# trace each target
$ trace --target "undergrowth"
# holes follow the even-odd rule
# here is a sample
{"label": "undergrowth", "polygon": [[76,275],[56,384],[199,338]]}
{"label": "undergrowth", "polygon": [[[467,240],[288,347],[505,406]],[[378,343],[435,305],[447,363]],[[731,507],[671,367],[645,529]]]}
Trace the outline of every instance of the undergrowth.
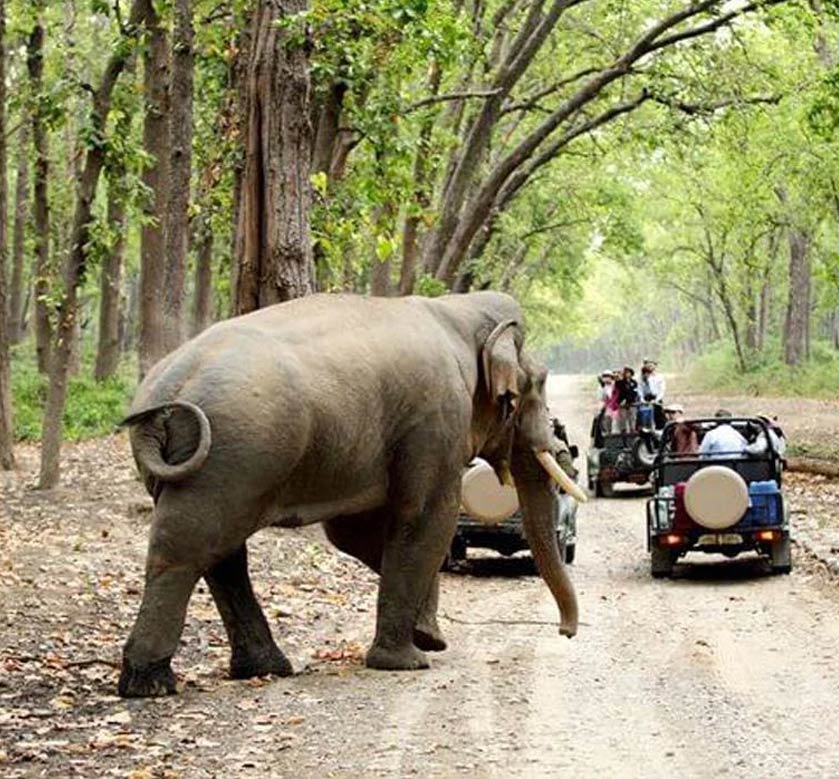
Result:
{"label": "undergrowth", "polygon": [[[92,344],[86,344],[83,350],[81,370],[78,375],[70,379],[63,422],[65,440],[76,441],[112,433],[127,408],[136,387],[136,367],[130,360],[123,360],[115,376],[100,383],[93,379],[95,352]],[[38,372],[33,343],[28,341],[13,348],[11,366],[15,437],[19,441],[40,441],[44,407],[47,396],[48,378]]]}
{"label": "undergrowth", "polygon": [[812,344],[810,361],[794,369],[783,362],[780,343],[769,343],[761,353],[748,356],[746,372],[741,369],[732,344],[718,345],[695,359],[686,371],[692,386],[698,390],[759,396],[824,398],[835,399],[839,393],[839,352],[828,341],[817,341]]}

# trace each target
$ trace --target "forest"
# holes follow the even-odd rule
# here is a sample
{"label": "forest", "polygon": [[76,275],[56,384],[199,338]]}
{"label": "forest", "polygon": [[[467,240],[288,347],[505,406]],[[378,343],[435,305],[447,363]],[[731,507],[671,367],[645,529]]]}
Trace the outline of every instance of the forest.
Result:
{"label": "forest", "polygon": [[654,353],[674,370],[699,365],[712,381],[749,379],[762,390],[830,393],[839,355],[839,9],[824,0],[677,0],[598,3],[574,0],[0,0],[0,466],[12,468],[16,441],[41,440],[40,488],[58,483],[61,441],[112,432],[141,376],[162,356],[218,320],[317,291],[429,296],[480,289],[511,291],[526,307],[530,340],[554,370],[587,372]]}

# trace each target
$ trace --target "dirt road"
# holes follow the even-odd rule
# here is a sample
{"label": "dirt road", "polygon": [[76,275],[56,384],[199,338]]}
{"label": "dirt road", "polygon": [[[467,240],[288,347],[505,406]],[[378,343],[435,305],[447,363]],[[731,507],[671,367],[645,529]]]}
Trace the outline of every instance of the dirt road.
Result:
{"label": "dirt road", "polygon": [[[585,624],[574,641],[561,640],[549,626],[447,624],[452,649],[435,659],[432,671],[408,676],[381,676],[359,670],[351,679],[303,678],[291,683],[296,690],[323,700],[329,727],[313,721],[303,734],[307,748],[285,753],[276,775],[293,770],[296,777],[336,776],[603,777],[836,776],[839,772],[839,715],[834,704],[839,698],[839,612],[836,601],[798,572],[789,577],[768,577],[759,563],[703,559],[672,581],[653,581],[648,574],[643,531],[643,497],[592,501],[581,509],[578,560],[573,569]],[[476,560],[469,575],[447,575],[442,606],[444,613],[465,621],[556,620],[555,609],[544,587],[518,561]],[[584,441],[589,414],[576,383],[565,379],[552,385],[552,406],[569,422],[573,438]],[[282,703],[287,692],[278,684],[267,694]]]}
{"label": "dirt road", "polygon": [[[583,624],[575,640],[561,639],[551,625],[497,624],[519,620],[554,622],[557,616],[549,594],[526,560],[487,556],[471,561],[463,572],[445,575],[441,605],[451,649],[434,657],[431,671],[389,675],[365,670],[358,661],[358,649],[373,635],[374,581],[350,562],[314,545],[315,565],[336,575],[338,584],[320,596],[319,638],[331,636],[334,649],[294,678],[238,683],[222,680],[226,651],[207,594],[197,594],[177,668],[191,680],[182,696],[163,700],[126,702],[110,697],[116,673],[108,668],[90,679],[87,708],[80,692],[59,710],[44,667],[32,660],[0,690],[0,774],[7,776],[250,777],[487,777],[826,777],[839,775],[839,673],[839,601],[836,590],[800,569],[787,577],[769,577],[758,562],[697,559],[672,581],[652,581],[644,548],[643,497],[593,501],[580,509],[577,560],[573,568]],[[590,414],[585,393],[576,381],[564,379],[552,384],[552,406],[569,424],[572,438],[584,443]],[[284,541],[272,533],[255,545],[256,583],[281,643],[285,614],[265,585]],[[136,600],[136,581],[123,585],[130,608],[112,617],[114,657]],[[313,633],[293,647],[297,666],[315,649]],[[42,684],[27,704],[19,691],[34,678]],[[5,631],[26,627],[12,618],[5,603]],[[140,559],[143,541],[130,540],[130,553]],[[199,659],[212,665],[209,672],[194,673]],[[11,657],[9,632],[0,646]]]}

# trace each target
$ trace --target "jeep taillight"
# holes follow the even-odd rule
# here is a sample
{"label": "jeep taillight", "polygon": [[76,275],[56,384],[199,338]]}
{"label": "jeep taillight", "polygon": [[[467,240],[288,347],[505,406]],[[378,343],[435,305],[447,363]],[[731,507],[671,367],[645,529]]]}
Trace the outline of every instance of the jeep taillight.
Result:
{"label": "jeep taillight", "polygon": [[660,489],[655,503],[656,509],[656,524],[658,530],[665,530],[670,529],[673,525],[675,514],[675,494],[673,486],[667,486]]}

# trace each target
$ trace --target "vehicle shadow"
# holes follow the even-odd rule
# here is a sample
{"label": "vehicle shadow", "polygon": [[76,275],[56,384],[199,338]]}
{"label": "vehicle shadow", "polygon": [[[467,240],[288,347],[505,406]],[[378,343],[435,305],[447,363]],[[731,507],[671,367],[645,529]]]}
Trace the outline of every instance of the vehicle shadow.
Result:
{"label": "vehicle shadow", "polygon": [[537,576],[538,572],[531,556],[527,554],[508,557],[502,556],[491,556],[471,557],[466,560],[458,561],[448,573],[457,576],[492,577],[518,578],[528,576]]}
{"label": "vehicle shadow", "polygon": [[769,578],[774,576],[769,563],[766,559],[756,556],[733,559],[717,558],[706,561],[699,561],[691,560],[678,562],[673,570],[672,579],[681,583],[692,584],[752,582],[756,579]]}
{"label": "vehicle shadow", "polygon": [[655,494],[654,488],[647,486],[640,486],[636,488],[617,489],[608,497],[600,497],[595,499],[598,501],[630,500],[635,500],[639,498],[648,498]]}

